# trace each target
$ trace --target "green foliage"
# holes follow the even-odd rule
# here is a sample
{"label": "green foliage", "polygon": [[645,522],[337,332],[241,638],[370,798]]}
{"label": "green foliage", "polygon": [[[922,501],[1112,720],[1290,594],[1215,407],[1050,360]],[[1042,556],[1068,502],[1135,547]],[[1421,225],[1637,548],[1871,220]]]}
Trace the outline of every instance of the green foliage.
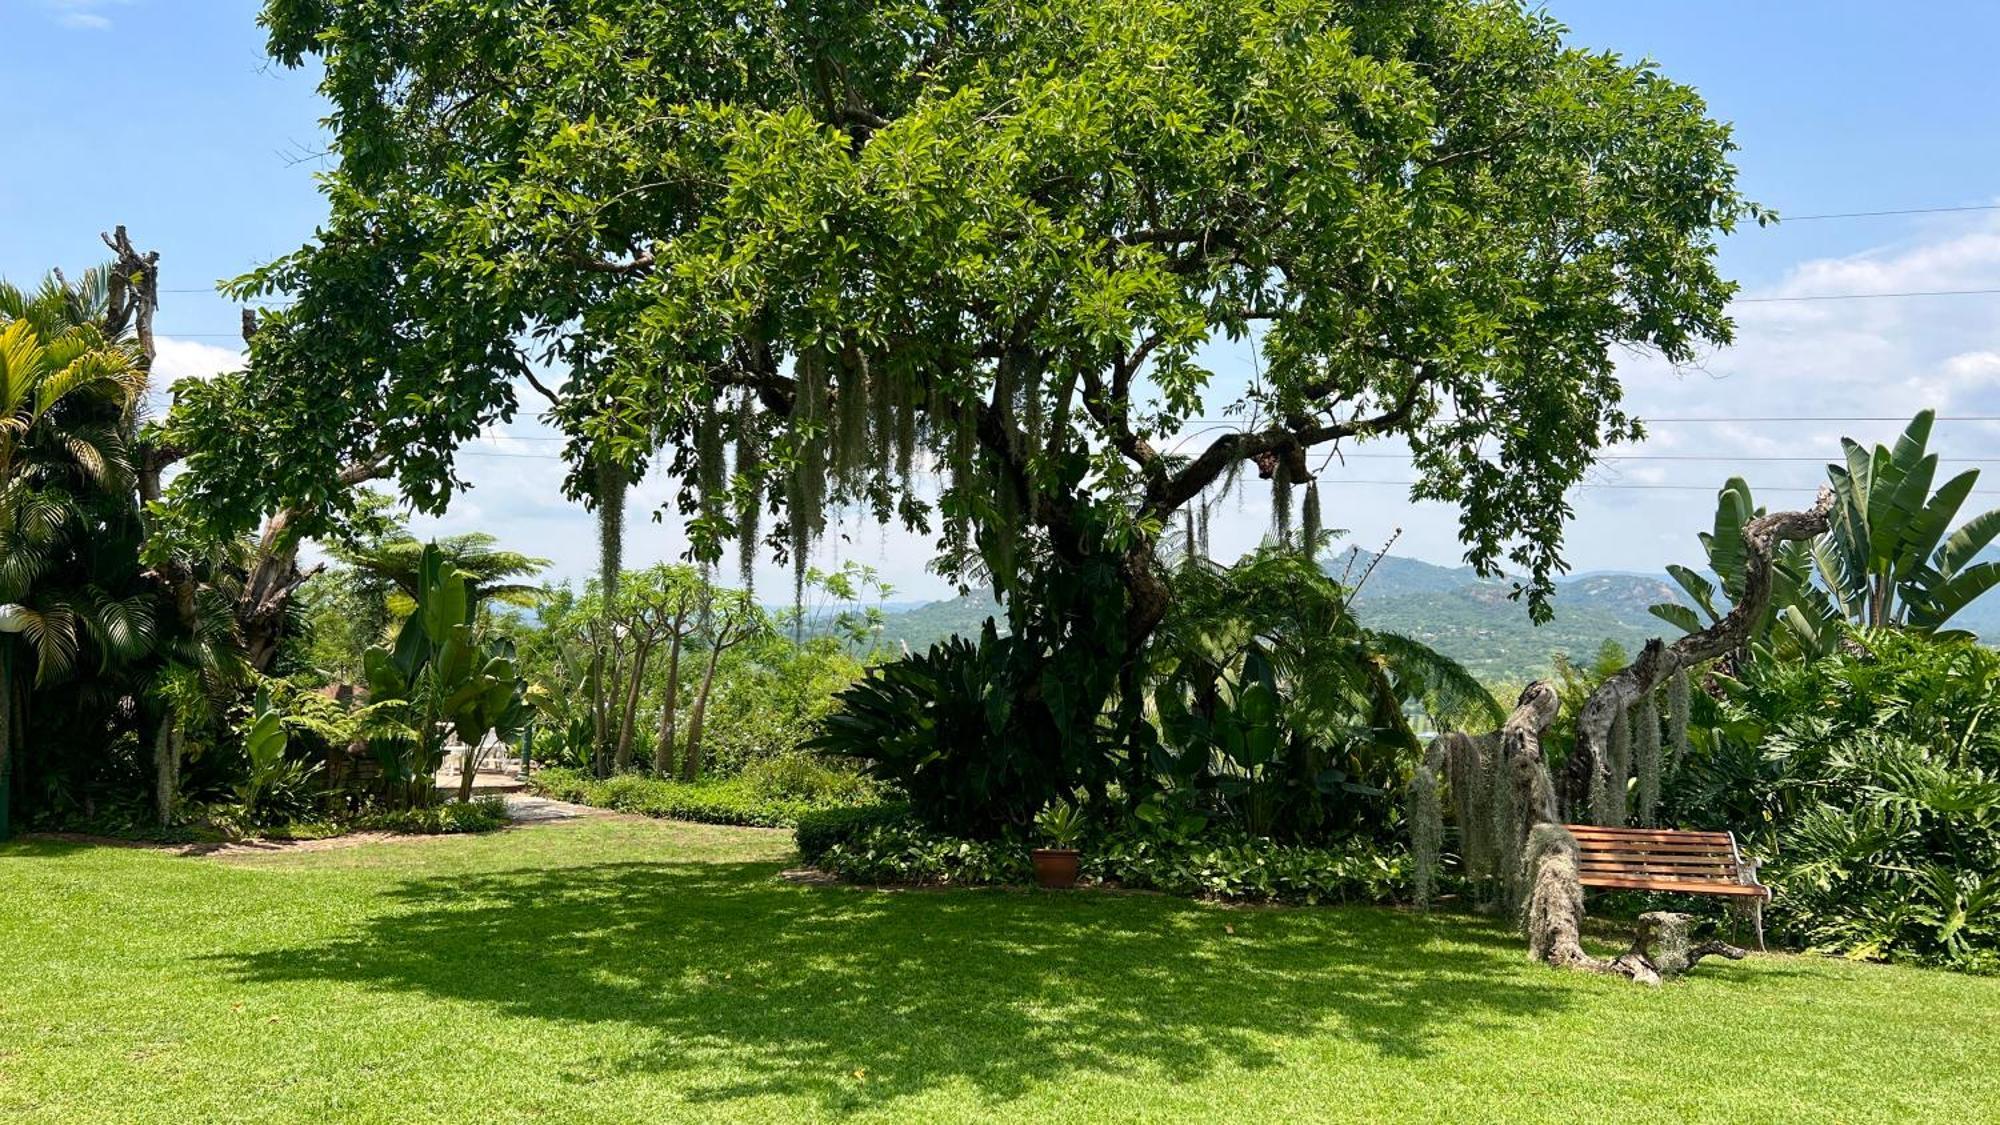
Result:
{"label": "green foliage", "polygon": [[807,760],[798,767],[780,767],[767,772],[689,782],[627,773],[600,780],[583,771],[559,769],[541,770],[530,781],[531,789],[556,799],[665,819],[774,828],[792,827],[809,813],[864,806],[877,800],[877,790],[863,779]]}
{"label": "green foliage", "polygon": [[1127,886],[1195,897],[1258,902],[1288,902],[1306,904],[1407,901],[1410,891],[1410,862],[1406,854],[1356,839],[1335,847],[1289,845],[1258,837],[1224,834],[1199,841],[1182,843],[1163,841],[1146,834],[1114,834],[1084,853],[1083,873]]}
{"label": "green foliage", "polygon": [[1947,535],[1980,475],[1976,468],[1962,472],[1931,492],[1939,457],[1926,449],[1936,412],[1927,409],[1916,415],[1892,449],[1879,445],[1871,452],[1844,438],[1845,465],[1828,466],[1837,499],[1821,575],[1852,620],[1872,626],[1902,624],[1928,632],[1938,631],[1961,608],[2000,583],[2000,561],[1973,561],[2000,531],[2000,508],[1973,517],[1948,539]]}
{"label": "green foliage", "polygon": [[879,802],[879,803],[815,810],[802,814],[795,825],[795,838],[799,855],[806,863],[817,864],[828,850],[836,844],[850,842],[869,830],[880,826],[912,823],[909,807],[905,802]]}
{"label": "green foliage", "polygon": [[1413,769],[1418,747],[1404,708],[1421,705],[1441,725],[1496,726],[1502,714],[1488,692],[1464,669],[1416,641],[1361,626],[1347,608],[1352,594],[1302,554],[1267,548],[1227,568],[1195,559],[1174,575],[1175,600],[1152,651],[1157,682],[1153,695],[1162,743],[1153,763],[1170,788],[1194,790],[1201,807],[1256,834],[1314,842],[1351,832],[1385,833],[1395,810],[1385,796]]}
{"label": "green foliage", "polygon": [[272,703],[269,694],[260,692],[241,734],[248,769],[234,789],[242,816],[251,824],[261,825],[290,819],[307,807],[310,797],[308,787],[318,765],[286,757],[289,740],[283,716]]}
{"label": "green foliage", "polygon": [[445,725],[467,746],[476,746],[489,731],[511,733],[527,723],[526,684],[517,675],[511,641],[490,641],[476,633],[477,603],[464,576],[451,567],[437,549],[423,552],[416,605],[390,645],[369,649],[364,660],[372,708],[379,715],[370,737],[391,792],[401,805],[428,805],[434,796],[434,775],[443,761]]}
{"label": "green foliage", "polygon": [[1080,805],[1070,801],[1056,801],[1045,807],[1035,818],[1035,827],[1051,847],[1058,849],[1074,849],[1080,843],[1089,823]]}
{"label": "green foliage", "polygon": [[872,825],[826,847],[814,862],[819,868],[848,881],[871,884],[950,885],[966,886],[1026,884],[1034,878],[1028,845],[1016,834],[987,839],[971,839],[947,835],[913,822]]}
{"label": "green foliage", "polygon": [[[1262,902],[1330,903],[1395,901],[1407,894],[1408,858],[1361,843],[1336,849],[1278,844],[1268,839],[1224,833],[1197,840],[1167,840],[1142,827],[1115,832],[1090,841],[1084,850],[1083,873],[1088,877],[1124,886],[1192,897]],[[1031,882],[1030,844],[1016,835],[980,841],[945,835],[912,822],[871,823],[821,846],[814,865],[853,882],[928,885],[1017,885]]]}
{"label": "green foliage", "polygon": [[482,796],[467,802],[452,802],[438,805],[374,811],[356,820],[353,826],[360,829],[428,835],[482,833],[504,828],[511,822],[503,799],[496,796]]}
{"label": "green foliage", "polygon": [[[1785,543],[1774,558],[1772,602],[1765,618],[1752,627],[1750,651],[1761,659],[1818,658],[1832,653],[1845,634],[1842,625],[1877,628],[1895,624],[1929,634],[1941,631],[1954,615],[2000,583],[2000,562],[1976,560],[2000,532],[2000,508],[1973,516],[1951,531],[1980,474],[1969,468],[1932,490],[1940,458],[1927,450],[1935,411],[1918,412],[1893,447],[1878,445],[1871,451],[1851,439],[1843,439],[1844,463],[1827,466],[1835,501],[1829,530],[1814,541]],[[1723,601],[1708,578],[1687,567],[1667,568],[1702,616],[1683,604],[1652,606],[1653,614],[1689,632],[1718,619],[1742,592],[1744,556],[1739,529],[1750,519],[1762,514],[1741,479],[1731,479],[1720,494],[1714,530],[1701,536],[1711,573],[1721,577]]]}
{"label": "green foliage", "polygon": [[1776,891],[1769,917],[1778,933],[1811,947],[1863,958],[1908,959],[1967,968],[2000,968],[2000,802],[2000,730],[1992,722],[2000,689],[2000,654],[1965,642],[1885,629],[1856,634],[1859,651],[1768,669],[1752,682],[1723,681],[1729,692],[1720,705],[1697,694],[1694,743],[1668,794],[1671,823],[1738,830],[1747,851],[1765,861],[1761,875]]}
{"label": "green foliage", "polygon": [[1016,706],[1016,680],[1028,667],[1026,642],[1017,637],[999,637],[989,623],[976,643],[956,636],[929,650],[873,669],[838,697],[838,708],[826,717],[824,732],[806,745],[811,750],[860,762],[869,776],[908,795],[914,813],[926,823],[982,836],[1029,823],[1044,805],[1082,784],[1101,782],[1111,763],[1098,756],[1091,775],[1072,771],[1071,765],[1092,768],[1093,760],[1067,757],[1047,715]]}

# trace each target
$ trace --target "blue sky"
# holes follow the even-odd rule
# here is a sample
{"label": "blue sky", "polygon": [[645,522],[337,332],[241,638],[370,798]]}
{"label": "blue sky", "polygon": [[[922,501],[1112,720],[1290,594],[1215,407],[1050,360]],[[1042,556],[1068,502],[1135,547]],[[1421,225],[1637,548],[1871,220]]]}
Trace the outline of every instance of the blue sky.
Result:
{"label": "blue sky", "polygon": [[[164,376],[213,372],[234,363],[236,311],[206,287],[300,244],[323,211],[314,187],[321,111],[310,74],[284,71],[265,59],[253,0],[0,0],[0,103],[10,107],[7,144],[0,154],[0,276],[27,282],[51,266],[81,267],[101,258],[97,233],[119,222],[162,255],[165,293],[159,324]],[[1736,125],[1744,189],[1787,215],[2000,203],[1999,4],[1719,3],[1694,0],[1559,0],[1549,6],[1580,44],[1658,60],[1669,75],[1699,87],[1715,115]],[[1739,344],[1682,373],[1637,356],[1623,365],[1631,402],[1653,418],[1898,415],[1929,404],[1949,415],[2000,415],[2000,296],[1964,296],[1858,301],[1755,301],[1737,306]],[[1782,499],[1803,498],[1821,473],[1812,461],[1693,461],[1685,458],[1826,457],[1843,433],[1880,441],[1899,428],[1891,423],[1660,422],[1635,458],[1605,466],[1595,487],[1577,493],[1568,554],[1577,569],[1651,570],[1690,557],[1713,504],[1708,490],[1733,470]],[[1741,233],[1726,244],[1724,265],[1753,298],[2000,287],[2000,211],[1943,214],[1795,222]],[[486,528],[516,546],[556,558],[559,575],[589,570],[589,518],[555,493],[561,470],[539,428],[527,423],[484,444],[466,461],[477,487],[424,530]],[[1403,528],[1397,551],[1448,564],[1459,557],[1450,510],[1406,503],[1391,481],[1408,472],[1391,457],[1357,460],[1322,477],[1330,520],[1370,547]],[[834,551],[882,566],[909,597],[943,590],[923,569],[924,544],[858,525]],[[1944,421],[1936,444],[1948,457],[1992,457],[1981,506],[2000,505],[2000,425]],[[633,525],[634,562],[676,554],[683,543],[672,520]],[[1223,547],[1254,543],[1262,505],[1252,500],[1219,527]],[[654,480],[640,487],[635,513],[662,501],[666,488]]]}

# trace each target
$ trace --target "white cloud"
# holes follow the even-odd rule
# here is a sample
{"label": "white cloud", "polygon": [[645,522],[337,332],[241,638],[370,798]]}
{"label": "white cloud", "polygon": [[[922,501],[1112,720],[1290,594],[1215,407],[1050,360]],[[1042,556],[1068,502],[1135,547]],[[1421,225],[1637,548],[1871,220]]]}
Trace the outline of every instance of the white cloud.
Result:
{"label": "white cloud", "polygon": [[156,383],[168,385],[181,378],[191,376],[205,378],[241,368],[244,359],[242,349],[232,349],[199,342],[160,336],[156,338],[156,356],[153,369]]}
{"label": "white cloud", "polygon": [[58,23],[71,29],[95,31],[108,29],[113,25],[107,10],[134,2],[134,0],[43,0],[44,7],[50,10]]}

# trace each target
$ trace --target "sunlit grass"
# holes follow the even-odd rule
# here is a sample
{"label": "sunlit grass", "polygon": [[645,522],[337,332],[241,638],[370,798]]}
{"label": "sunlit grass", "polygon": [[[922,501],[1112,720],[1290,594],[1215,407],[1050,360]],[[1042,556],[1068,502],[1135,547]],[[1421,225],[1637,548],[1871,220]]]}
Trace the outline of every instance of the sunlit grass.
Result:
{"label": "sunlit grass", "polygon": [[1486,921],[1365,909],[1230,909],[1151,895],[1012,891],[888,892],[786,883],[787,834],[618,819],[225,861],[52,843],[0,845],[0,1119],[36,1122],[656,1120],[815,1120],[844,1115],[906,1120],[1988,1120],[2000,1114],[2000,981],[1777,956],[1717,966],[1658,992],[1526,964],[1514,936]]}

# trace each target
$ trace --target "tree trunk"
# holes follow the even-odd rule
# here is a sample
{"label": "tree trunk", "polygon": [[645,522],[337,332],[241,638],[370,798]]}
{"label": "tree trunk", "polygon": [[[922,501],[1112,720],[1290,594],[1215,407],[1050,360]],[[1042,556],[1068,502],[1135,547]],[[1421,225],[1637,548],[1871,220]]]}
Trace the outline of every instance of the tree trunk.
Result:
{"label": "tree trunk", "polygon": [[460,803],[468,803],[472,800],[479,750],[485,736],[483,732],[478,742],[469,744],[461,755],[461,773],[458,789],[458,799]]}
{"label": "tree trunk", "polygon": [[1630,665],[1609,677],[1588,698],[1578,715],[1575,748],[1562,774],[1561,805],[1580,821],[1587,819],[1591,788],[1623,782],[1609,777],[1609,748],[1613,724],[1642,698],[1679,672],[1732,652],[1748,642],[1748,634],[1767,609],[1772,591],[1772,558],[1779,542],[1811,538],[1827,531],[1834,495],[1823,486],[1815,506],[1804,512],[1777,512],[1748,521],[1741,531],[1746,550],[1744,594],[1728,613],[1708,628],[1681,637],[1669,644],[1658,638],[1649,641]]}
{"label": "tree trunk", "polygon": [[172,712],[168,711],[162,717],[155,741],[155,786],[156,814],[159,824],[164,827],[170,823],[174,801],[178,788],[178,764],[180,749],[180,739]]}
{"label": "tree trunk", "polygon": [[652,645],[648,643],[641,643],[635,647],[633,669],[625,695],[620,722],[614,765],[615,772],[630,771],[633,761],[637,705]]}
{"label": "tree trunk", "polygon": [[13,645],[6,636],[0,634],[0,842],[10,838],[13,782],[14,709]]}
{"label": "tree trunk", "polygon": [[682,628],[685,621],[677,619],[674,634],[670,642],[659,732],[654,754],[654,772],[661,777],[672,776],[674,768],[674,748],[678,699],[679,665],[683,642]]}
{"label": "tree trunk", "polygon": [[[1670,931],[1671,944],[1684,947],[1685,926],[1664,915],[1649,915],[1632,950],[1608,961],[1591,956],[1580,945],[1580,928],[1584,913],[1577,841],[1561,823],[1560,810],[1536,736],[1528,736],[1512,718],[1503,730],[1503,747],[1526,824],[1522,871],[1528,885],[1527,926],[1531,956],[1552,965],[1623,976],[1638,983],[1659,984],[1663,971],[1647,948],[1655,934]],[[1579,807],[1575,783],[1580,777],[1586,794],[1594,772],[1602,783],[1611,722],[1635,699],[1678,672],[1737,649],[1766,609],[1771,592],[1773,556],[1778,542],[1808,538],[1826,531],[1833,494],[1823,487],[1813,510],[1775,513],[1749,521],[1741,531],[1747,555],[1743,596],[1724,618],[1669,645],[1655,637],[1632,664],[1611,677],[1590,695],[1578,717],[1576,747],[1565,775],[1572,808]],[[1708,952],[1729,956],[1742,952],[1711,942],[1669,972],[1684,970]],[[1533,684],[1528,692],[1546,694],[1549,720],[1554,716],[1555,694],[1546,684]],[[1684,955],[1676,949],[1672,960],[1679,962]]]}
{"label": "tree trunk", "polygon": [[690,714],[687,742],[683,754],[683,779],[687,781],[698,780],[703,764],[701,747],[705,715],[723,646],[719,644],[711,647],[702,682]]}
{"label": "tree trunk", "polygon": [[1152,537],[1140,536],[1121,560],[1120,573],[1127,591],[1127,613],[1123,650],[1120,654],[1118,688],[1117,733],[1127,750],[1127,799],[1135,806],[1144,799],[1151,787],[1150,743],[1139,734],[1145,720],[1145,692],[1146,651],[1152,636],[1164,619],[1170,603],[1170,592],[1160,570]]}

